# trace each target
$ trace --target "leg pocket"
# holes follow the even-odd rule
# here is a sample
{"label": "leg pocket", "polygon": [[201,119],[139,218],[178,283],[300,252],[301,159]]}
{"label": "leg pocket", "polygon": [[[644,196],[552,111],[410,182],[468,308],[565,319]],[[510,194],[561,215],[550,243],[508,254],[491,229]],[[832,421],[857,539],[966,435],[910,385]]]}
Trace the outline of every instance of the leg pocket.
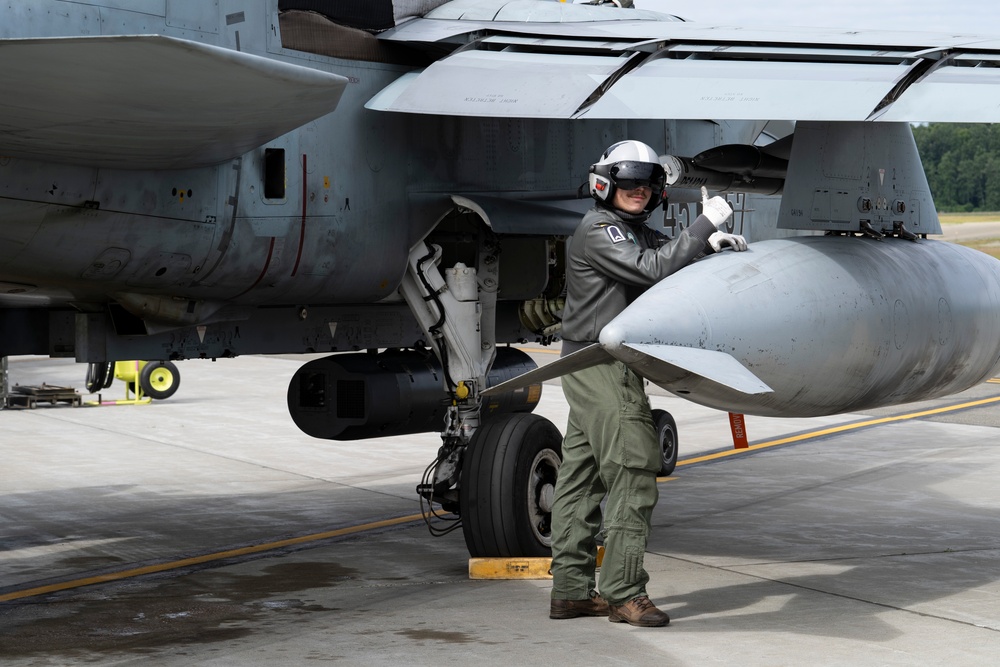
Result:
{"label": "leg pocket", "polygon": [[637,546],[628,546],[625,550],[624,574],[623,578],[626,585],[633,585],[647,578],[643,567],[644,549]]}
{"label": "leg pocket", "polygon": [[622,376],[621,395],[619,409],[617,463],[624,467],[658,472],[662,463],[648,398],[646,394],[643,379],[618,361]]}
{"label": "leg pocket", "polygon": [[623,467],[658,472],[661,466],[661,454],[651,415],[640,410],[638,414],[629,414],[623,415],[620,425],[620,444],[619,453],[621,458],[619,462]]}

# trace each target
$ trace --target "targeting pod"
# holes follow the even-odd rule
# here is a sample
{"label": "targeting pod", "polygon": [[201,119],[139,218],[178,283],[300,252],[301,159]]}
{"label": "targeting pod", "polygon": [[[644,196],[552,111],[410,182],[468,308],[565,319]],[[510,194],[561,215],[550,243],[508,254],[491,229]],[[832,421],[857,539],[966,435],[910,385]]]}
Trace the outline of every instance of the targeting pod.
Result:
{"label": "targeting pod", "polygon": [[[443,429],[446,412],[451,400],[443,388],[443,373],[437,358],[431,354],[412,351],[387,351],[379,354],[363,353],[338,354],[312,361],[301,367],[291,379],[287,395],[289,412],[296,425],[311,437],[339,440],[353,440],[427,432],[438,432]],[[482,417],[519,412],[531,413],[541,397],[541,382],[529,387],[483,398]],[[492,386],[538,367],[527,354],[515,348],[498,348],[496,358],[487,380],[487,386]]]}

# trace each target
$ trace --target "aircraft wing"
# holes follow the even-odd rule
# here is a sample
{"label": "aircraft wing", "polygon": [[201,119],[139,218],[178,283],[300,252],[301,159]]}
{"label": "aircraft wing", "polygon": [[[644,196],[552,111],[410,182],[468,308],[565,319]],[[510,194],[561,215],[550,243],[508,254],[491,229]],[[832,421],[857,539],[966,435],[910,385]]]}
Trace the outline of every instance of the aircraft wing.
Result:
{"label": "aircraft wing", "polygon": [[597,343],[572,353],[553,362],[522,374],[486,389],[480,393],[485,396],[492,395],[520,389],[603,363],[614,359],[611,354]]}
{"label": "aircraft wing", "polygon": [[593,344],[556,361],[513,378],[483,391],[482,395],[491,395],[519,389],[618,358],[627,363],[642,376],[657,380],[695,375],[746,394],[770,393],[774,391],[732,356],[723,352],[672,345],[633,343],[621,343],[613,346],[614,353],[601,344]]}
{"label": "aircraft wing", "polygon": [[[745,120],[750,119],[837,121],[996,122],[1000,108],[1000,40],[972,36],[874,31],[864,32],[785,27],[778,28],[708,27],[649,12],[549,3],[508,3],[488,21],[487,12],[473,11],[481,2],[453,2],[380,35],[380,39],[450,52],[427,67],[405,75],[370,101],[369,108],[398,112],[495,117],[628,119],[645,118]],[[639,16],[642,20],[604,20],[609,17]]]}
{"label": "aircraft wing", "polygon": [[201,167],[226,161],[335,109],[347,82],[343,77],[218,47],[160,35],[130,36],[0,40],[0,150],[0,154],[84,165],[136,169],[163,169]]}
{"label": "aircraft wing", "polygon": [[732,356],[724,352],[683,346],[641,343],[622,343],[621,347],[637,352],[642,356],[636,359],[627,353],[631,367],[645,377],[658,380],[666,376],[682,376],[686,374],[693,374],[745,394],[754,394],[771,393],[773,390]]}

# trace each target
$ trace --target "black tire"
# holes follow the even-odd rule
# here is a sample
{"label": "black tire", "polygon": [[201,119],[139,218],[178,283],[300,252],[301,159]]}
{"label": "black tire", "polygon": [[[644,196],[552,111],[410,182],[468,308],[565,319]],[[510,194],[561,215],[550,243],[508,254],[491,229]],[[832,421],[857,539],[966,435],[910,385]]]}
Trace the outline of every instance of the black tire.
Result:
{"label": "black tire", "polygon": [[500,416],[483,424],[476,432],[465,453],[461,478],[460,507],[466,544],[472,557],[542,557],[551,555],[551,503],[561,458],[562,435],[548,419],[529,413],[514,413]]}
{"label": "black tire", "polygon": [[168,361],[153,361],[147,363],[140,372],[139,381],[143,394],[154,399],[163,400],[172,396],[179,389],[180,379],[179,371],[175,365]]}
{"label": "black tire", "polygon": [[101,390],[110,386],[114,378],[112,362],[94,362],[88,364],[86,379],[86,387],[89,393],[96,393]]}
{"label": "black tire", "polygon": [[676,467],[678,455],[678,438],[677,427],[674,419],[670,413],[661,409],[653,409],[652,413],[653,421],[661,452],[661,467],[658,476],[670,476]]}

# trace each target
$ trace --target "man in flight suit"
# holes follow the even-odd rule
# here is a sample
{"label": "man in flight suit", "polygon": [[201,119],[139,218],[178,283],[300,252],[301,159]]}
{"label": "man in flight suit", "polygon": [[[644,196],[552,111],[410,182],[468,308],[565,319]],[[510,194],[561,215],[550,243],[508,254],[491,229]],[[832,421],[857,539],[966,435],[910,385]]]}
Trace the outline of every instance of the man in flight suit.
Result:
{"label": "man in flight suit", "polygon": [[[563,376],[562,384],[570,411],[552,512],[552,587],[549,618],[562,619],[583,616],[609,616],[609,620],[644,627],[667,626],[670,617],[651,603],[644,587],[650,578],[642,566],[653,510],[659,496],[655,478],[661,464],[661,454],[642,378],[619,361],[610,361]],[[563,357],[596,342],[602,329],[650,286],[706,253],[719,252],[727,245],[737,251],[746,249],[745,239],[718,230],[733,212],[722,197],[709,198],[703,188],[703,213],[685,230],[669,242],[644,224],[663,197],[665,173],[653,148],[638,141],[621,141],[608,148],[597,163],[590,167],[589,186],[597,205],[586,214],[571,240],[567,253],[567,297],[563,317]],[[595,588],[596,539],[602,523],[601,500],[607,495],[604,549],[599,595]]]}

